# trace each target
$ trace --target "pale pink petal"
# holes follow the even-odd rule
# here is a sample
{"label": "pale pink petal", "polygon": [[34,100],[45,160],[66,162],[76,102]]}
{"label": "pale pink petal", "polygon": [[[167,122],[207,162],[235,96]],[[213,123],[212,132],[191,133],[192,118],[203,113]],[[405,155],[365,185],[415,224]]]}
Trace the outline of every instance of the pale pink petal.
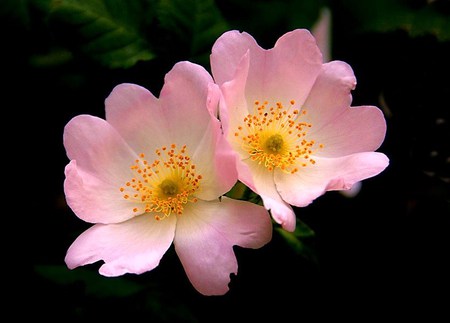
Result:
{"label": "pale pink petal", "polygon": [[68,250],[65,259],[67,266],[71,269],[103,260],[104,264],[100,267],[99,272],[105,276],[118,276],[127,273],[132,273],[139,274],[153,269],[158,266],[160,260],[172,243],[174,235],[176,222],[176,217],[169,217],[161,221],[157,221],[152,214],[146,214],[134,218],[119,224],[96,224],[81,234],[73,243]]}
{"label": "pale pink petal", "polygon": [[237,162],[239,176],[239,180],[256,193],[262,198],[265,208],[270,210],[272,218],[286,230],[291,232],[295,230],[296,222],[296,216],[291,206],[286,203],[281,197],[276,188],[273,177],[274,173],[267,170],[263,165],[259,165],[253,161],[247,160],[245,161]]}
{"label": "pale pink petal", "polygon": [[219,121],[216,119],[211,121],[210,126],[211,130],[206,131],[204,136],[198,143],[197,148],[192,156],[192,160],[196,166],[196,174],[201,175],[201,189],[196,193],[196,197],[205,200],[210,200],[215,199],[229,191],[236,182],[238,178],[236,166],[236,159],[235,154],[230,145],[223,136]]}
{"label": "pale pink petal", "polygon": [[63,141],[69,160],[77,160],[77,166],[85,171],[96,175],[106,182],[114,182],[115,179],[120,178],[129,174],[128,168],[130,160],[134,160],[136,155],[119,134],[111,125],[104,120],[99,118],[87,115],[81,115],[75,117],[68,122],[64,129]]}
{"label": "pale pink petal", "polygon": [[358,181],[360,182],[356,182],[348,189],[340,190],[339,193],[348,198],[353,198],[357,196],[361,190],[362,186],[362,181]]}
{"label": "pale pink petal", "polygon": [[356,86],[356,79],[350,66],[346,63],[339,61],[333,61],[323,65],[322,70],[313,87],[303,108],[307,114],[301,116],[301,120],[310,123],[311,127],[308,132],[307,140],[313,140],[317,143],[323,144],[325,148],[316,151],[317,155],[328,157],[337,157],[363,151],[372,151],[377,149],[385,138],[386,124],[382,111],[375,107],[350,107],[352,99],[351,92]]}
{"label": "pale pink petal", "polygon": [[106,120],[112,125],[135,151],[137,154],[144,153],[148,156],[153,153],[155,149],[167,144],[167,132],[169,120],[165,119],[165,112],[162,108],[157,98],[148,90],[138,85],[125,83],[116,86],[105,101]]}
{"label": "pale pink petal", "polygon": [[226,32],[219,37],[213,45],[210,58],[212,74],[216,83],[220,85],[233,79],[241,59],[248,51],[252,51],[252,59],[260,59],[263,55],[263,51],[252,36],[245,32],[240,32],[236,30]]}
{"label": "pale pink petal", "polygon": [[296,225],[296,217],[295,213],[290,205],[283,201],[279,194],[274,194],[269,196],[261,195],[264,205],[270,212],[272,217],[277,223],[281,225],[284,230],[291,232],[295,231]]}
{"label": "pale pink petal", "polygon": [[131,84],[122,84],[116,87],[106,100],[106,118],[122,135],[138,154],[143,153],[147,156],[154,156],[154,151],[159,148],[175,144],[179,147],[186,145],[189,154],[193,154],[211,126],[210,124],[216,117],[220,92],[207,71],[202,66],[187,62],[179,62],[165,75],[165,81],[158,100],[149,91],[137,85]]}
{"label": "pale pink petal", "polygon": [[275,180],[278,192],[287,203],[295,206],[302,207],[307,205],[327,191],[336,190],[350,189],[354,183],[377,175],[385,169],[389,165],[389,160],[384,154],[376,152],[364,152],[338,158],[323,158],[319,157],[315,158],[316,164],[307,166],[301,169],[295,174],[285,173],[278,169],[275,172]]}
{"label": "pale pink petal", "polygon": [[[255,66],[254,79],[249,79],[250,85],[264,75],[265,77],[264,91],[272,94],[274,99],[283,100],[294,100],[300,104],[305,101],[321,69],[322,63],[322,56],[314,38],[308,30],[304,29],[298,29],[287,33],[280,37],[273,48],[268,53],[267,62],[264,62],[264,73],[259,74],[261,66]],[[255,88],[261,89],[260,85]]]}
{"label": "pale pink petal", "polygon": [[141,206],[137,203],[124,199],[118,185],[124,185],[125,181],[116,185],[106,182],[95,176],[77,167],[77,160],[73,160],[65,167],[65,174],[64,189],[66,201],[74,213],[81,219],[87,222],[94,223],[117,223],[127,220],[136,215],[132,210],[136,207]]}
{"label": "pale pink petal", "polygon": [[167,137],[171,138],[179,147],[186,145],[188,154],[197,168],[197,173],[202,176],[201,189],[196,197],[207,200],[215,198],[227,192],[233,186],[237,179],[237,172],[235,167],[233,153],[228,144],[224,143],[220,123],[216,116],[221,93],[218,87],[214,85],[212,78],[204,68],[198,65],[187,62],[180,62],[166,75],[165,82],[160,97],[160,101],[164,109],[165,116],[169,123]]}
{"label": "pale pink petal", "polygon": [[385,137],[386,131],[386,122],[383,113],[379,108],[372,106],[366,106],[362,107],[355,107],[349,108],[333,121],[322,127],[320,132],[307,139],[313,139],[318,143],[323,144],[325,148],[317,150],[317,155],[325,157],[336,157],[348,155],[358,152],[369,151],[375,151],[380,147]]}
{"label": "pale pink petal", "polygon": [[352,100],[351,92],[356,86],[356,79],[352,69],[347,63],[339,61],[334,61],[322,65],[322,69],[313,86],[303,107],[307,115],[300,117],[304,120],[309,122],[312,126],[308,134],[314,134],[321,131],[323,126],[337,119],[344,111],[350,107]]}
{"label": "pale pink petal", "polygon": [[264,208],[253,203],[229,199],[224,196],[221,201],[211,202],[200,201],[187,209],[179,219],[177,225],[174,243],[175,249],[192,284],[199,292],[205,295],[223,295],[229,290],[230,273],[237,274],[238,265],[233,249],[233,245],[249,248],[260,248],[271,240],[272,234],[272,226],[269,215]]}
{"label": "pale pink petal", "polygon": [[277,194],[277,193],[273,176],[273,173],[268,171],[263,165],[259,165],[255,162],[247,158],[246,160],[237,160],[237,167],[239,176],[239,180],[252,190],[259,195],[263,194],[268,195]]}
{"label": "pale pink petal", "polygon": [[327,62],[331,60],[331,36],[332,28],[331,11],[328,7],[323,7],[320,11],[318,19],[315,23],[311,28],[311,32],[315,38],[319,48],[323,56],[323,61]]}
{"label": "pale pink petal", "polygon": [[167,123],[168,128],[158,129],[160,128],[153,129],[159,131],[164,131],[164,135],[167,139],[169,146],[172,141],[178,145],[187,145],[188,151],[192,154],[195,150],[209,128],[210,128],[212,103],[218,104],[219,92],[210,92],[213,81],[211,76],[202,66],[185,61],[178,63],[166,74],[163,87],[161,91],[159,100],[163,110],[165,122]]}
{"label": "pale pink petal", "polygon": [[273,48],[268,50],[261,48],[250,35],[234,31],[223,34],[216,42],[213,47],[211,57],[211,67],[214,78],[219,85],[231,80],[242,57],[249,50],[250,64],[246,88],[246,94],[247,102],[261,101],[268,100],[274,102],[286,100],[285,104],[293,99],[300,104],[304,102],[321,68],[322,62],[322,57],[314,38],[307,29],[298,29],[287,33],[280,37]]}
{"label": "pale pink petal", "polygon": [[[245,95],[245,85],[247,80],[249,65],[249,52],[247,51],[243,56],[238,65],[232,80],[225,83],[221,86],[222,95],[219,106],[220,106],[220,118],[225,136],[232,142],[234,139],[234,133],[239,125],[243,122],[244,119],[249,113],[247,102]],[[237,149],[241,145],[237,144],[234,148]]]}
{"label": "pale pink petal", "polygon": [[66,168],[65,172],[66,176],[64,186],[67,202],[77,216],[88,222],[110,223],[123,221],[131,217],[134,204],[124,199],[119,189],[134,176],[130,168],[137,156],[124,141],[113,127],[102,119],[86,115],[82,115],[74,118],[67,124],[64,130],[63,140],[68,156],[72,161]]}

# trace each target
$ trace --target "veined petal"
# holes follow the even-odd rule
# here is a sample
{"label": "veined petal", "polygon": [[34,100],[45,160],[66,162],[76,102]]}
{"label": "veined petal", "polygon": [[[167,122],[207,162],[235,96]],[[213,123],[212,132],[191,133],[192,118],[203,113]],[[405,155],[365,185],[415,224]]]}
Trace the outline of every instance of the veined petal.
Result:
{"label": "veined petal", "polygon": [[272,218],[286,230],[291,232],[295,230],[296,222],[296,216],[291,206],[284,202],[277,190],[273,177],[274,173],[269,171],[263,166],[249,160],[238,162],[237,167],[238,165],[239,180],[242,182],[256,193],[262,198],[265,208],[270,210]]}
{"label": "veined petal", "polygon": [[319,16],[315,24],[311,27],[311,31],[315,38],[319,48],[323,56],[323,61],[327,62],[331,60],[331,41],[332,23],[331,10],[327,7],[322,7],[320,11]]}
{"label": "veined petal", "polygon": [[244,160],[238,160],[237,165],[239,176],[239,180],[242,182],[252,190],[259,195],[268,195],[277,194],[277,193],[273,176],[273,173],[268,171],[261,165],[248,159]]}
{"label": "veined petal", "polygon": [[269,196],[265,195],[261,195],[265,208],[269,210],[273,219],[279,224],[281,225],[284,230],[291,232],[295,231],[296,225],[296,217],[295,213],[290,205],[283,201],[279,194],[273,194]]}
{"label": "veined petal", "polygon": [[105,276],[118,276],[128,273],[132,273],[139,274],[153,269],[158,266],[160,260],[172,243],[175,231],[176,217],[169,217],[161,221],[157,221],[151,214],[146,214],[134,218],[119,224],[96,224],[81,234],[73,243],[68,250],[65,259],[67,266],[71,269],[84,265],[93,263],[103,259],[105,263],[100,267],[99,272]]}
{"label": "veined petal", "polygon": [[272,226],[269,215],[263,207],[247,202],[229,199],[224,196],[221,201],[211,202],[200,201],[179,218],[177,225],[174,243],[175,249],[192,284],[199,292],[205,295],[221,295],[227,293],[231,273],[236,274],[238,266],[233,249],[234,245],[249,248],[260,248],[271,240],[272,234]]}
{"label": "veined petal", "polygon": [[389,160],[384,154],[376,152],[363,152],[337,158],[329,158],[315,157],[315,165],[309,165],[294,174],[288,174],[280,170],[276,169],[275,174],[275,180],[278,192],[287,203],[295,206],[302,207],[307,205],[327,191],[350,189],[354,183],[377,175],[385,169],[389,165]]}
{"label": "veined petal", "polygon": [[114,127],[137,154],[144,153],[148,155],[154,152],[155,147],[160,147],[167,144],[167,132],[169,120],[166,119],[165,114],[158,99],[149,91],[138,85],[125,83],[116,86],[105,101],[106,120]]}
{"label": "veined petal", "polygon": [[102,119],[86,115],[82,115],[74,118],[65,126],[63,138],[68,157],[73,161],[65,168],[66,177],[64,186],[67,202],[77,216],[88,222],[111,223],[123,221],[131,217],[133,204],[123,198],[119,188],[132,177],[130,166],[136,157],[134,153],[112,126]]}
{"label": "veined petal", "polygon": [[219,85],[232,79],[242,56],[249,50],[250,64],[246,88],[247,103],[251,103],[257,100],[272,100],[276,102],[282,99],[294,100],[300,104],[304,103],[315,80],[320,71],[322,63],[322,56],[314,38],[308,30],[298,29],[287,33],[278,39],[273,49],[266,50],[261,48],[250,35],[233,31],[225,33],[219,37],[213,47],[211,57],[211,67],[214,78]]}
{"label": "veined petal", "polygon": [[344,111],[350,107],[352,100],[351,92],[356,86],[356,79],[352,69],[347,63],[339,61],[333,61],[322,65],[322,68],[302,108],[307,111],[306,115],[302,116],[302,119],[312,124],[312,128],[309,130],[309,134],[314,134],[321,131],[323,126],[337,119]]}
{"label": "veined petal", "polygon": [[81,219],[87,222],[94,223],[117,223],[127,220],[136,215],[132,210],[140,205],[134,202],[124,199],[120,193],[119,188],[123,183],[112,184],[78,168],[76,160],[72,160],[65,168],[65,173],[64,190],[67,203],[76,215]]}
{"label": "veined petal", "polygon": [[130,158],[132,161],[136,155],[119,134],[112,126],[103,119],[87,115],[81,115],[75,117],[68,122],[64,129],[63,141],[69,160],[77,160],[78,167],[92,174],[96,174],[105,181],[113,182],[114,178],[121,177],[128,175],[127,167],[123,167],[124,164],[128,166]]}
{"label": "veined petal", "polygon": [[161,92],[160,99],[162,105],[166,111],[166,118],[170,121],[169,128],[169,134],[179,146],[186,145],[194,163],[202,177],[201,189],[196,196],[206,200],[213,199],[223,194],[231,188],[237,180],[237,174],[233,154],[228,144],[223,143],[221,125],[216,116],[220,95],[220,90],[214,83],[208,72],[201,66],[187,62],[180,62],[166,75],[164,87]]}
{"label": "veined petal", "polygon": [[307,138],[322,144],[324,148],[316,151],[319,156],[328,157],[337,157],[365,151],[374,151],[379,147],[384,139],[386,130],[386,123],[382,112],[376,107],[350,107],[352,99],[351,92],[356,87],[356,80],[352,69],[348,64],[340,61],[333,61],[324,65],[320,74],[317,79],[303,108],[307,112],[301,119],[311,125]]}
{"label": "veined petal", "polygon": [[319,133],[311,136],[318,142],[322,143],[325,148],[317,150],[317,155],[325,157],[336,157],[348,155],[359,152],[368,151],[375,151],[380,147],[385,137],[386,131],[386,122],[383,114],[381,110],[374,106],[362,106],[360,107],[352,107],[347,109],[336,119],[322,127]]}
{"label": "veined petal", "polygon": [[236,30],[226,32],[219,37],[213,45],[210,58],[212,74],[216,83],[220,85],[231,80],[235,77],[236,70],[240,63],[243,56],[250,51],[252,52],[252,59],[258,59],[258,54],[260,60],[263,55],[263,51],[252,36],[245,32],[240,32]]}
{"label": "veined petal", "polygon": [[219,106],[220,110],[220,118],[225,136],[232,142],[234,138],[234,135],[230,129],[235,129],[244,119],[249,113],[247,102],[245,95],[245,86],[247,79],[249,67],[249,52],[247,51],[240,60],[232,80],[228,81],[221,86],[222,94]]}
{"label": "veined petal", "polygon": [[198,144],[192,158],[199,172],[202,176],[201,190],[196,193],[196,197],[205,200],[213,200],[229,191],[237,181],[238,175],[236,167],[236,159],[235,154],[230,145],[223,136],[219,121],[216,119],[212,119],[210,125],[211,130],[206,131],[204,136]]}
{"label": "veined petal", "polygon": [[159,99],[168,125],[168,129],[160,129],[168,132],[164,134],[168,139],[168,141],[172,141],[181,146],[186,144],[189,150],[192,154],[199,143],[209,129],[211,120],[211,101],[218,105],[218,93],[211,97],[210,85],[214,83],[211,76],[202,66],[188,62],[179,62],[166,75],[164,85],[161,91]]}
{"label": "veined petal", "polygon": [[155,149],[174,144],[180,147],[186,145],[190,153],[193,154],[199,143],[209,129],[211,120],[216,117],[220,92],[207,71],[199,65],[188,62],[179,62],[165,75],[165,81],[158,100],[149,91],[142,87],[132,84],[123,84],[116,86],[106,101],[106,118],[131,145],[137,154],[143,153],[148,156],[154,156]]}

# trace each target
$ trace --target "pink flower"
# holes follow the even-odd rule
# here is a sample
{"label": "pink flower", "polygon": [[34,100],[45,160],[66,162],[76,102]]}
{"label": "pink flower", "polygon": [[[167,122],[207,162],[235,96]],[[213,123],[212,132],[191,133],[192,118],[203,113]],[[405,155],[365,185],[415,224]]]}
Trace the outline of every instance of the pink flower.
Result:
{"label": "pink flower", "polygon": [[274,47],[268,50],[262,49],[251,35],[234,31],[226,32],[217,40],[212,49],[211,62],[213,77],[222,90],[223,99],[220,104],[220,116],[226,137],[238,155],[239,180],[260,195],[266,208],[271,210],[272,218],[289,232],[295,229],[295,216],[291,204],[302,208],[327,191],[349,189],[358,181],[377,175],[386,168],[389,162],[384,154],[376,152],[385,138],[386,124],[381,110],[374,106],[351,107],[351,91],[356,87],[356,79],[350,66],[342,61],[323,62],[321,53],[313,36],[306,30],[295,30],[280,37]]}
{"label": "pink flower", "polygon": [[68,205],[80,219],[95,224],[79,236],[69,248],[65,259],[69,269],[103,260],[99,272],[106,276],[117,276],[127,273],[140,274],[155,268],[172,243],[190,281],[199,292],[208,296],[227,293],[231,273],[237,274],[237,261],[233,251],[233,245],[249,248],[259,248],[271,240],[272,226],[267,210],[255,204],[222,197],[237,181],[234,157],[222,134],[219,121],[212,114],[218,103],[220,92],[205,69],[192,63],[180,62],[168,73],[159,99],[142,87],[131,84],[119,84],[106,100],[106,120],[88,115],[75,116],[66,126],[64,132],[64,143],[70,162],[66,167],[64,187]]}

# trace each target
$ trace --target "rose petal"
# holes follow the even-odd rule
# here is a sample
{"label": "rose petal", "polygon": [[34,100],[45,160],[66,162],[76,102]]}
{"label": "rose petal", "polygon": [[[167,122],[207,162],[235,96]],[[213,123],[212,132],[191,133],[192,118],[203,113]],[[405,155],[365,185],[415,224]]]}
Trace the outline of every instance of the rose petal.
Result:
{"label": "rose petal", "polygon": [[356,80],[352,68],[346,63],[339,61],[333,61],[322,65],[322,68],[314,84],[302,109],[307,111],[306,115],[301,118],[312,124],[312,128],[308,133],[312,135],[321,131],[322,127],[332,121],[336,120],[344,111],[350,107],[352,100],[351,91],[356,87]]}
{"label": "rose petal", "polygon": [[[210,126],[211,118],[209,100],[218,101],[218,93],[216,93],[217,98],[211,98],[210,85],[214,83],[211,76],[202,66],[188,62],[179,62],[174,66],[170,72],[166,74],[164,85],[161,91],[160,100],[166,122],[168,126],[167,133],[164,133],[168,142],[173,141],[179,145],[187,145],[188,151],[192,154]],[[166,129],[160,129],[156,128],[160,131],[166,131]]]}
{"label": "rose petal", "polygon": [[304,102],[321,68],[322,62],[322,57],[315,41],[310,32],[304,29],[299,29],[287,33],[280,37],[273,48],[269,50],[262,49],[249,34],[234,31],[223,34],[216,42],[213,47],[211,57],[211,67],[214,78],[219,85],[231,80],[242,57],[249,50],[250,65],[246,87],[246,97],[249,105],[256,100],[269,100],[275,102],[286,100],[285,104],[291,100],[296,100],[300,105]]}
{"label": "rose petal", "polygon": [[286,230],[289,231],[294,231],[296,224],[296,216],[292,208],[285,202],[283,200],[278,192],[273,178],[274,173],[267,170],[264,166],[250,160],[237,162],[239,176],[239,180],[242,182],[256,193],[259,194],[262,199],[266,209],[270,210],[272,218]]}
{"label": "rose petal", "polygon": [[210,200],[215,199],[229,191],[236,182],[238,177],[236,166],[236,159],[235,154],[230,145],[224,137],[218,120],[212,120],[210,125],[211,129],[205,132],[205,136],[198,143],[197,148],[192,156],[192,159],[196,166],[196,174],[202,175],[201,184],[201,189],[195,193],[196,197],[205,200]]}
{"label": "rose petal", "polygon": [[331,10],[327,7],[322,7],[320,11],[319,16],[315,24],[311,27],[311,31],[315,38],[318,46],[323,56],[323,61],[327,62],[331,60],[331,30],[332,26],[331,19]]}
{"label": "rose petal", "polygon": [[274,194],[269,196],[261,195],[264,205],[270,212],[272,217],[277,223],[281,225],[284,230],[291,232],[295,231],[296,225],[296,217],[295,213],[290,205],[283,201],[279,194]]}
{"label": "rose petal", "polygon": [[67,202],[77,216],[88,222],[111,223],[124,221],[132,216],[132,210],[135,204],[124,199],[119,189],[133,177],[130,167],[136,157],[134,153],[119,135],[115,129],[104,120],[92,116],[82,115],[74,118],[65,126],[63,138],[67,154],[72,161],[65,169],[66,178],[64,184],[64,188]]}
{"label": "rose petal", "polygon": [[151,214],[146,214],[134,218],[122,223],[105,225],[101,224],[96,224],[81,234],[73,243],[68,250],[65,260],[67,265],[70,269],[103,260],[105,263],[100,267],[99,272],[105,276],[118,276],[127,273],[132,273],[139,274],[153,269],[159,264],[160,260],[172,243],[175,231],[176,217],[169,217],[158,222]]}
{"label": "rose petal", "polygon": [[330,190],[335,190],[350,189],[354,183],[377,175],[385,169],[389,165],[389,160],[384,154],[376,152],[364,152],[338,158],[329,158],[315,157],[316,164],[301,168],[296,174],[287,174],[278,169],[275,172],[275,180],[277,187],[279,193],[286,202],[292,205],[300,207],[308,205],[316,198]]}
{"label": "rose petal", "polygon": [[65,168],[65,174],[64,189],[66,201],[75,214],[81,219],[87,222],[94,223],[117,223],[127,220],[136,215],[133,209],[140,206],[138,203],[124,199],[119,190],[120,184],[124,185],[125,181],[116,185],[103,181],[97,177],[78,168],[76,160],[72,160]]}
{"label": "rose petal", "polygon": [[372,106],[363,106],[359,107],[353,107],[346,110],[336,119],[321,128],[320,133],[311,136],[316,142],[324,145],[324,149],[318,149],[316,152],[318,156],[329,157],[336,157],[348,155],[359,152],[370,151],[375,151],[380,147],[385,137],[386,131],[386,122],[383,113],[379,108]]}
{"label": "rose petal", "polygon": [[138,85],[125,83],[116,86],[105,101],[106,119],[120,134],[125,140],[134,150],[137,154],[144,153],[149,156],[153,153],[155,149],[167,144],[167,137],[168,121],[165,116],[165,112],[162,108],[157,98],[148,90]]}
{"label": "rose petal", "polygon": [[234,30],[232,31],[227,31],[219,37],[213,45],[210,58],[212,74],[216,83],[220,85],[233,79],[242,57],[250,50],[253,52],[252,59],[257,59],[258,55],[262,56],[263,52],[252,36],[245,32],[241,33],[238,31]]}
{"label": "rose petal", "polygon": [[205,295],[221,295],[227,293],[231,273],[236,274],[238,265],[233,250],[233,245],[249,248],[258,248],[269,242],[272,236],[272,226],[269,215],[263,207],[247,202],[229,199],[224,196],[220,202],[206,202],[200,201],[184,213],[178,220],[174,243],[176,251],[191,282],[198,291]]}
{"label": "rose petal", "polygon": [[[247,80],[249,65],[249,51],[243,56],[236,69],[236,72],[232,80],[223,84],[221,88],[223,96],[220,101],[220,118],[223,128],[224,133],[230,142],[233,142],[234,138],[234,133],[239,125],[243,122],[244,118],[249,114],[249,112],[245,95],[245,85]],[[239,145],[234,145],[236,150],[240,145]]]}

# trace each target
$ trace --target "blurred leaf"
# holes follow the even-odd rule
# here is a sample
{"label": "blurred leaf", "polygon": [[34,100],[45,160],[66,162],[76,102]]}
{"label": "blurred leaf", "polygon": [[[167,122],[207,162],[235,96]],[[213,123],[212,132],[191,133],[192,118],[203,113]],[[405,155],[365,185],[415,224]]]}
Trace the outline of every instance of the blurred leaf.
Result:
{"label": "blurred leaf", "polygon": [[35,267],[36,272],[47,279],[59,284],[66,285],[78,282],[83,282],[86,288],[86,293],[92,296],[101,297],[109,296],[110,297],[127,297],[140,291],[144,288],[137,283],[127,280],[123,277],[117,278],[111,278],[102,276],[97,273],[84,268],[78,268],[75,270],[70,270],[66,267],[61,265],[39,265]]}
{"label": "blurred leaf", "polygon": [[313,263],[317,263],[317,259],[315,251],[310,247],[309,247],[305,241],[306,239],[311,238],[315,236],[315,232],[305,223],[297,219],[296,229],[292,232],[289,232],[280,227],[276,227],[275,230],[277,232],[283,237],[289,246],[293,249],[295,253],[313,262]]}
{"label": "blurred leaf", "polygon": [[268,48],[273,46],[275,40],[288,30],[299,28],[309,28],[316,22],[321,8],[328,4],[329,0],[316,0],[312,1],[304,0],[267,0],[263,1],[259,0],[250,0],[246,1],[238,0],[217,0],[218,6],[223,14],[230,23],[233,29],[239,29],[250,33],[264,47]]}
{"label": "blurred leaf", "polygon": [[29,1],[27,0],[2,0],[0,7],[0,17],[2,17],[2,20],[6,18],[15,21],[19,22],[25,26],[29,26],[30,22]]}
{"label": "blurred leaf", "polygon": [[51,48],[48,53],[42,54],[35,54],[30,56],[30,62],[31,66],[41,68],[45,68],[59,66],[64,64],[71,60],[73,56],[71,52],[65,49],[61,48]]}
{"label": "blurred leaf", "polygon": [[234,199],[245,199],[246,195],[247,195],[248,187],[244,184],[242,182],[238,181],[231,189],[230,191],[226,193],[226,197],[227,196]]}
{"label": "blurred leaf", "polygon": [[49,3],[44,0],[34,0],[41,9],[48,10],[49,20],[57,33],[70,49],[80,50],[85,54],[104,65],[111,68],[128,68],[140,61],[153,59],[154,55],[150,48],[143,31],[143,22],[149,19],[144,16],[152,12],[145,6],[143,1],[97,0],[53,0]]}
{"label": "blurred leaf", "polygon": [[257,204],[262,205],[262,201],[261,197],[244,184],[242,182],[238,181],[225,195],[230,198],[248,201]]}
{"label": "blurred leaf", "polygon": [[158,16],[161,26],[171,32],[177,35],[180,41],[184,42],[188,42],[190,54],[195,55],[205,51],[209,52],[210,48],[217,37],[222,33],[228,29],[227,23],[223,18],[214,1],[215,0],[160,0],[158,8]]}
{"label": "blurred leaf", "polygon": [[360,23],[363,31],[387,32],[397,30],[405,30],[412,36],[420,36],[428,34],[432,34],[442,41],[446,41],[450,40],[450,16],[436,6],[442,1],[424,1],[422,5],[413,5],[414,1],[400,0],[385,0],[371,1],[349,0],[342,0],[342,3]]}

